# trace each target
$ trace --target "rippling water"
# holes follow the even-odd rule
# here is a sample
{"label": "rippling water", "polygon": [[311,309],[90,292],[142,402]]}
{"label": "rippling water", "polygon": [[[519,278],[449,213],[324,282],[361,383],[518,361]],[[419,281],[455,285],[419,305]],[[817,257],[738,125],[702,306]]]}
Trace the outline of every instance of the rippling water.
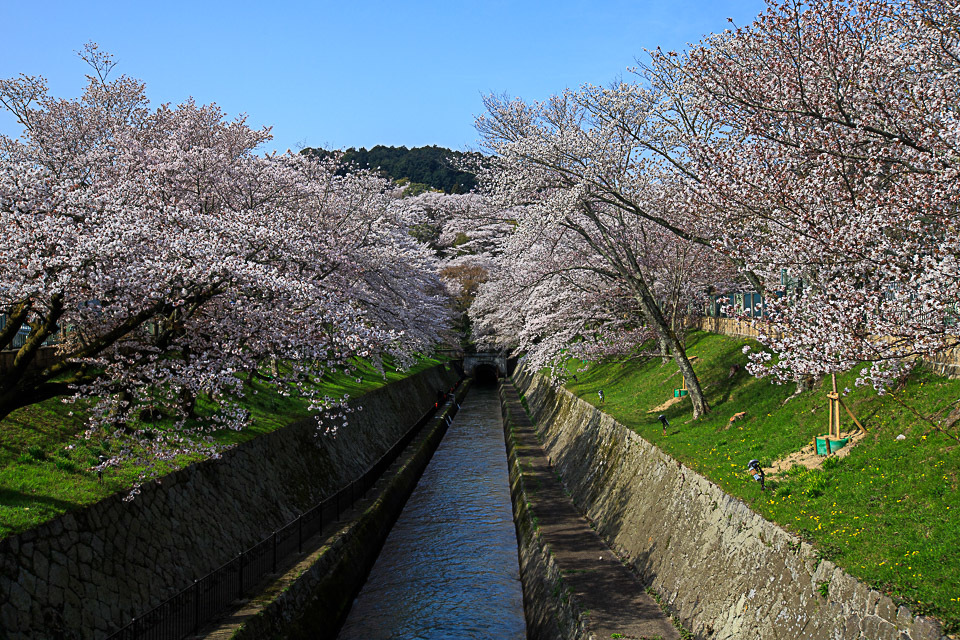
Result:
{"label": "rippling water", "polygon": [[515,532],[512,517],[508,477],[498,399],[495,389],[476,387],[470,391],[459,412],[388,537],[382,551],[339,636],[340,640],[413,639],[475,639],[522,640],[525,634]]}

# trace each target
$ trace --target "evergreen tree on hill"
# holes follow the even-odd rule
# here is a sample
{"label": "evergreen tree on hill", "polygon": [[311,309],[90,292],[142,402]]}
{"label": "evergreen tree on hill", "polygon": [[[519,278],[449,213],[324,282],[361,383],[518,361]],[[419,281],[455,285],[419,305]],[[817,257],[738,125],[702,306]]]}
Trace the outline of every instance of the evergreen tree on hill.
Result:
{"label": "evergreen tree on hill", "polygon": [[[469,192],[476,186],[476,178],[473,173],[459,169],[465,161],[475,161],[482,160],[483,155],[473,152],[460,152],[436,146],[428,146],[409,149],[405,146],[393,147],[378,145],[368,150],[362,147],[358,149],[350,148],[345,151],[342,160],[345,172],[350,170],[346,167],[354,166],[361,169],[378,169],[388,178],[395,181],[409,181],[411,193],[422,192],[427,187],[452,194]],[[320,158],[328,157],[333,152],[323,149],[305,148],[300,153]]]}

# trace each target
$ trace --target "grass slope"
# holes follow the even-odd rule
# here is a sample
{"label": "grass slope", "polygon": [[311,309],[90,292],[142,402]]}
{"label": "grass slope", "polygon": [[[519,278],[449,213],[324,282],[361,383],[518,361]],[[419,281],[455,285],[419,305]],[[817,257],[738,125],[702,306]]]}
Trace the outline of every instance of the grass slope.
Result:
{"label": "grass slope", "polygon": [[[25,530],[68,511],[96,502],[114,493],[129,489],[138,477],[141,468],[130,466],[107,470],[101,484],[89,467],[98,464],[100,455],[110,456],[109,441],[83,439],[84,413],[82,405],[66,405],[54,399],[15,411],[0,423],[0,538]],[[221,444],[237,444],[309,416],[308,402],[301,398],[283,395],[257,380],[247,392],[243,405],[251,414],[251,425],[240,431],[224,430],[214,436]],[[340,373],[327,377],[321,388],[328,396],[340,398],[345,394],[356,397],[392,382],[439,364],[441,360],[425,358],[409,371],[401,372],[385,367],[386,378],[366,362],[359,362],[353,375]],[[190,457],[182,457],[175,466],[180,467],[192,461]],[[175,465],[158,466],[161,474],[173,470]]]}
{"label": "grass slope", "polygon": [[[793,385],[778,386],[744,372],[743,340],[699,332],[688,338],[687,348],[713,411],[707,417],[693,422],[687,398],[662,411],[649,412],[671,398],[681,380],[676,364],[659,361],[612,361],[592,365],[567,387],[594,405],[599,403],[598,389],[605,391],[604,411],[752,506],[754,510],[815,544],[820,554],[869,584],[900,599],[916,613],[935,615],[950,632],[960,630],[960,459],[957,442],[936,431],[892,398],[854,385],[855,373],[838,376],[838,389],[852,388],[845,401],[868,431],[867,437],[844,458],[831,457],[817,470],[797,467],[769,482],[764,493],[746,470],[747,461],[756,457],[765,466],[799,449],[827,431],[827,384],[782,403],[795,392]],[[949,380],[918,369],[896,396],[924,416],[946,417],[960,399],[960,380]],[[657,416],[663,412],[672,426],[664,437]],[[746,410],[744,419],[730,423],[731,415]],[[843,429],[853,424],[843,413]]]}

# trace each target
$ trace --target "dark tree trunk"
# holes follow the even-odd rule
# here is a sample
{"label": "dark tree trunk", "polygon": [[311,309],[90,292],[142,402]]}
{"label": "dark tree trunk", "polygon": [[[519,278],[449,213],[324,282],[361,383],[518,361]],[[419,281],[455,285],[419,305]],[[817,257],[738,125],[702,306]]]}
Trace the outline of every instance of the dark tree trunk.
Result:
{"label": "dark tree trunk", "polygon": [[636,297],[649,321],[658,335],[658,340],[662,345],[666,344],[685,380],[692,406],[694,420],[708,413],[710,409],[704,395],[697,376],[685,352],[683,345],[664,317],[662,312],[651,293],[644,279],[635,274],[631,279]]}

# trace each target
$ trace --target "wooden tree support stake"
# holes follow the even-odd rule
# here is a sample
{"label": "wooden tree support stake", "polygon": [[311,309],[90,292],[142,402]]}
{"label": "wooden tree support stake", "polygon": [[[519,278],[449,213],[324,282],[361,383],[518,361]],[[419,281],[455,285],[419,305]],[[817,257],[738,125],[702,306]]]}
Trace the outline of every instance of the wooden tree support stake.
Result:
{"label": "wooden tree support stake", "polygon": [[839,402],[844,409],[857,426],[862,433],[866,433],[867,430],[861,425],[855,416],[849,408],[848,408],[841,398]]}
{"label": "wooden tree support stake", "polygon": [[829,401],[829,419],[828,436],[841,439],[840,424],[840,408],[841,405],[862,433],[866,433],[866,429],[862,426],[852,412],[843,401],[838,394],[835,374],[832,374],[832,391],[827,394]]}

